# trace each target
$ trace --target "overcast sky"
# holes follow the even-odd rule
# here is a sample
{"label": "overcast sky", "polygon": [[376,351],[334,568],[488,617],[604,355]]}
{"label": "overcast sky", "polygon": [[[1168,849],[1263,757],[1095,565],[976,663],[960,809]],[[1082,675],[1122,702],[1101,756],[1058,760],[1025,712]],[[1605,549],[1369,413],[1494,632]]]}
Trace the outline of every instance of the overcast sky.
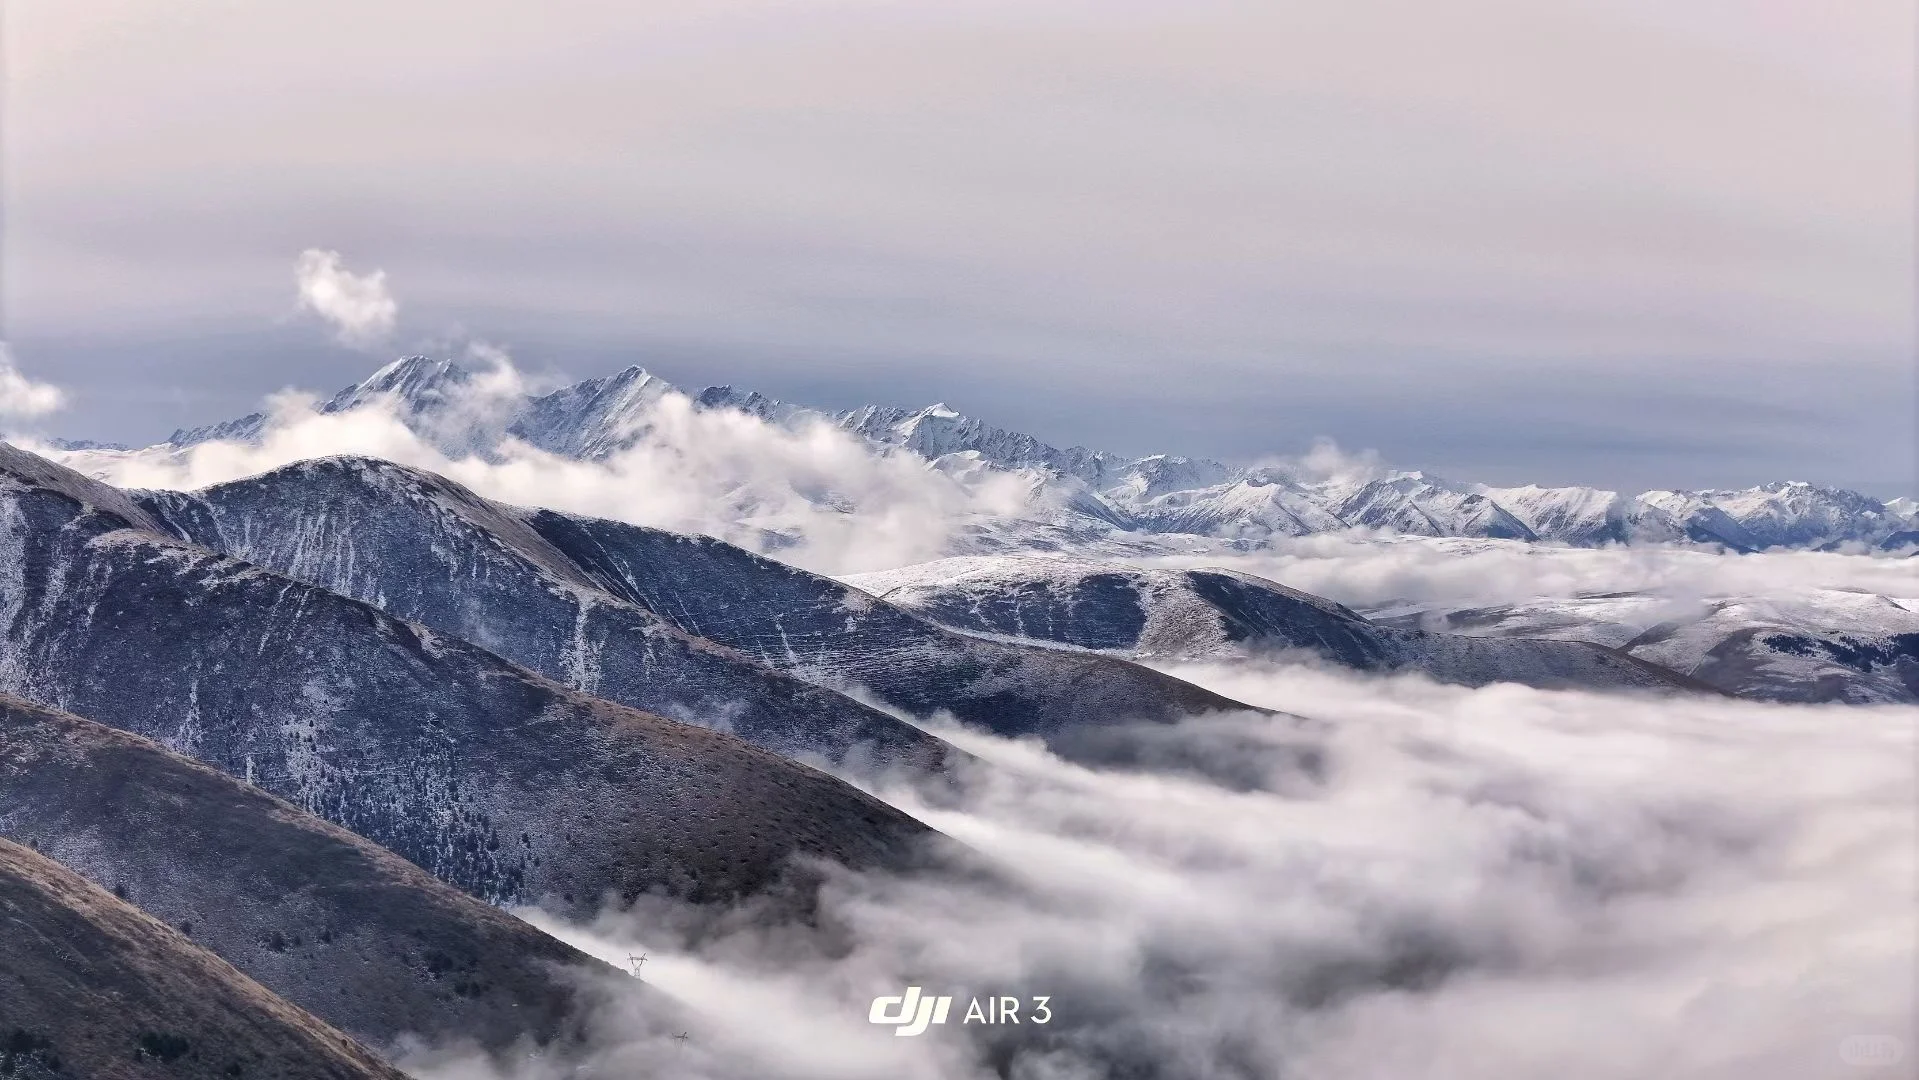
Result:
{"label": "overcast sky", "polygon": [[[19,367],[65,390],[66,408],[36,421],[51,434],[151,442],[180,425],[245,413],[277,387],[334,390],[392,356],[475,335],[508,346],[523,365],[585,378],[637,362],[691,388],[725,381],[816,405],[947,403],[1057,443],[1243,458],[1302,451],[1317,435],[1466,480],[1654,487],[1810,479],[1892,495],[1913,493],[1913,18],[1908,0],[1262,0],[1255,2],[760,0],[332,0],[324,5],[203,0],[11,0],[7,16],[5,304]],[[349,349],[296,309],[294,262],[306,248],[336,249],[355,271],[383,270],[399,307],[390,338]]]}

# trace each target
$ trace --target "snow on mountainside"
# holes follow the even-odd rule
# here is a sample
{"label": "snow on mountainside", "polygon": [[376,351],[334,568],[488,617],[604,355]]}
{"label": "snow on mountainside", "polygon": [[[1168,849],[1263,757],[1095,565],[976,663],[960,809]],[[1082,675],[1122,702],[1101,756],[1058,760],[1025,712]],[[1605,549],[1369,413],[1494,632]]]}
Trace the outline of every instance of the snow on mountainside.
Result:
{"label": "snow on mountainside", "polygon": [[1508,488],[1479,487],[1477,491],[1506,510],[1537,537],[1546,537],[1584,547],[1612,542],[1675,542],[1690,539],[1685,526],[1664,510],[1615,491],[1584,488],[1544,488],[1532,485]]}
{"label": "snow on mountainside", "polygon": [[401,618],[471,642],[582,692],[685,722],[715,726],[785,756],[843,760],[850,754],[919,767],[937,764],[948,748],[918,729],[848,698],[811,686],[681,632],[661,617],[607,592],[514,514],[443,478],[376,459],[326,457],[193,493],[141,493],[142,506],[176,535],[202,546],[378,606]]}
{"label": "snow on mountainside", "polygon": [[1769,596],[1721,597],[1685,606],[1649,593],[1538,599],[1527,603],[1475,608],[1413,607],[1368,612],[1381,625],[1442,630],[1451,635],[1501,639],[1553,639],[1591,642],[1615,648],[1741,696],[1778,701],[1874,703],[1919,703],[1919,601],[1839,589],[1793,589]]}
{"label": "snow on mountainside", "polygon": [[510,433],[541,449],[564,456],[588,460],[600,458],[630,446],[648,430],[648,414],[666,394],[677,392],[672,386],[635,366],[609,377],[586,380],[529,401],[508,429]]}
{"label": "snow on mountainside", "polygon": [[[862,439],[876,455],[911,454],[950,476],[1011,475],[1024,481],[1029,494],[1023,511],[978,516],[952,546],[951,554],[1028,550],[1107,551],[1144,544],[1189,551],[1197,544],[1254,547],[1276,538],[1361,528],[1435,537],[1499,538],[1593,546],[1615,543],[1700,543],[1741,551],[1783,547],[1883,546],[1893,550],[1919,541],[1919,508],[1909,498],[1886,503],[1849,491],[1792,481],[1738,491],[1654,491],[1636,495],[1583,487],[1496,487],[1456,483],[1419,472],[1349,469],[1327,477],[1311,469],[1266,465],[1240,469],[1209,460],[1160,455],[1134,459],[1081,447],[1059,448],[939,405],[916,409],[871,405],[835,414],[724,386],[687,396],[638,366],[537,396],[516,393],[513,382],[421,356],[396,361],[316,407],[324,415],[383,403],[417,433],[450,456],[497,455],[516,442],[565,458],[600,461],[629,449],[653,433],[668,398],[705,412],[733,410],[790,432],[826,424]],[[258,441],[271,420],[259,414],[176,433],[166,446],[126,452],[101,445],[63,450],[67,463],[88,472],[126,455],[167,455],[214,440]],[[821,509],[840,509],[837,493],[823,489],[810,497]]]}
{"label": "snow on mountainside", "polygon": [[[1335,514],[1347,524],[1416,535],[1441,536],[1470,536],[1497,539],[1533,540],[1541,538],[1499,504],[1481,494],[1458,489],[1445,482],[1419,472],[1394,474],[1365,481],[1339,502]],[[1345,486],[1335,483],[1323,487],[1330,494],[1345,491]]]}
{"label": "snow on mountainside", "polygon": [[843,585],[715,540],[553,512],[498,506],[441,477],[370,458],[316,459],[194,493],[144,493],[141,505],[176,534],[212,549],[373,604],[399,617],[475,643],[575,689],[688,722],[710,724],[788,756],[935,766],[951,748],[919,729],[830,689],[856,685],[892,705],[927,715],[939,710],[1012,734],[1059,733],[1076,726],[1177,716],[1240,705],[1173,679],[1112,660],[976,641],[915,618]]}
{"label": "snow on mountainside", "polygon": [[[669,892],[700,902],[784,888],[808,857],[852,866],[903,865],[918,857],[927,828],[848,785],[736,738],[579,694],[469,643],[398,619],[370,605],[179,540],[118,491],[0,443],[0,691],[147,737],[246,781],[387,848],[454,886],[496,902],[564,901],[562,909],[588,914],[606,893]],[[588,835],[575,831],[581,820],[601,823]]]}
{"label": "snow on mountainside", "polygon": [[[1155,482],[1162,471],[1156,467],[1143,474],[1132,470],[1110,496],[1131,508],[1131,518],[1138,528],[1151,532],[1219,536],[1259,542],[1275,536],[1295,536],[1345,529],[1349,524],[1323,505],[1317,493],[1272,469],[1260,469],[1201,488],[1177,488]],[[1142,464],[1154,465],[1159,459],[1148,458]],[[1189,475],[1198,470],[1187,468],[1179,471]]]}
{"label": "snow on mountainside", "polygon": [[1881,502],[1850,491],[1823,488],[1804,482],[1785,482],[1739,491],[1709,491],[1695,494],[1692,498],[1726,514],[1739,525],[1757,548],[1813,546],[1839,539],[1874,536],[1913,524]]}

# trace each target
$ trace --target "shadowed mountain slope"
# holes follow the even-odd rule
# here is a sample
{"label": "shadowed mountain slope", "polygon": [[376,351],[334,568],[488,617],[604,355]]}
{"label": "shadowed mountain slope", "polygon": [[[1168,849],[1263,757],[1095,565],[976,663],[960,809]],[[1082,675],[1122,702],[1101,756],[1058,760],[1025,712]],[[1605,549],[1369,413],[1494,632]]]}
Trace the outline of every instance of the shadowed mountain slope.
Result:
{"label": "shadowed mountain slope", "polygon": [[1003,734],[1041,733],[1057,744],[1075,729],[1141,721],[1160,722],[1214,710],[1251,708],[1183,681],[1115,658],[966,637],[835,580],[799,570],[715,539],[677,534],[617,522],[536,510],[528,520],[544,536],[618,594],[629,597],[693,633],[717,640],[775,665],[833,683],[861,687],[892,706],[922,714],[940,710]]}
{"label": "shadowed mountain slope", "polygon": [[449,887],[389,851],[228,776],[134,735],[0,695],[0,836],[30,845],[179,930],[278,994],[376,1049],[410,1033],[435,1044],[461,1038],[498,1051],[523,1039],[540,1045],[562,1038],[584,1010],[579,989],[591,978],[619,973],[511,916]]}

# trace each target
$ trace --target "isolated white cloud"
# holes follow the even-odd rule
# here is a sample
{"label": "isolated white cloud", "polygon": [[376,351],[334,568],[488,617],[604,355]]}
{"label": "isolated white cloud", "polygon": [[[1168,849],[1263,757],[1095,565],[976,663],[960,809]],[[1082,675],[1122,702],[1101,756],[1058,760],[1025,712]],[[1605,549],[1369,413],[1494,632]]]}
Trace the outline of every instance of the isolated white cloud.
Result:
{"label": "isolated white cloud", "polygon": [[65,393],[58,386],[29,379],[19,368],[8,345],[0,341],[0,417],[36,418],[57,411],[65,405]]}
{"label": "isolated white cloud", "polygon": [[[603,1015],[593,1074],[896,1080],[1090,1080],[1119,1076],[1171,1080],[1397,1080],[1636,1080],[1797,1080],[1875,1075],[1844,1058],[1848,1037],[1891,1035],[1913,1048],[1914,727],[1919,710],[1785,707],[1723,700],[1636,699],[1502,687],[1475,690],[1248,666],[1175,670],[1238,698],[1315,717],[1221,716],[1138,733],[1143,745],[1178,743],[1181,772],[1103,772],[1060,761],[1035,744],[939,729],[987,763],[960,776],[959,790],[926,797],[905,783],[867,780],[875,792],[962,842],[974,854],[957,871],[918,878],[842,875],[823,893],[822,932],[747,927],[694,937],[671,909],[647,907],[573,927],[530,912],[533,922],[614,963],[644,950],[646,982],[692,1010],[682,1045],[635,1004]],[[970,995],[1050,995],[1056,1019],[1044,1028],[947,1025],[907,1040],[865,1021],[869,1001],[910,984],[957,997],[954,1021]],[[500,1075],[470,1063],[420,1073],[430,1078]],[[1192,764],[1233,778],[1211,783]]]}
{"label": "isolated white cloud", "polygon": [[306,248],[299,256],[295,269],[301,309],[312,311],[328,322],[341,343],[358,348],[376,345],[390,336],[396,323],[398,307],[387,286],[384,270],[376,270],[368,274],[356,274],[345,268],[339,251]]}
{"label": "isolated white cloud", "polygon": [[1269,456],[1256,462],[1256,466],[1272,470],[1299,482],[1316,482],[1330,480],[1344,480],[1357,483],[1383,476],[1389,470],[1378,450],[1368,448],[1355,452],[1344,449],[1333,438],[1321,437],[1315,439],[1307,453],[1299,456]]}

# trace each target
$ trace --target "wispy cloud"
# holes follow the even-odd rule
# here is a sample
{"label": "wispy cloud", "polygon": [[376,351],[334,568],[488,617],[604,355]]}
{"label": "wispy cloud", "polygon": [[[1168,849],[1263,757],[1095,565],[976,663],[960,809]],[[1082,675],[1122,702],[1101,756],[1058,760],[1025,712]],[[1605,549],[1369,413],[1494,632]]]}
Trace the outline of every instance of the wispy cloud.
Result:
{"label": "wispy cloud", "polygon": [[337,340],[354,348],[367,348],[380,344],[390,337],[396,324],[398,305],[387,287],[385,271],[377,269],[368,274],[357,274],[345,268],[339,251],[308,249],[300,253],[295,269],[300,306],[320,316],[332,326]]}

